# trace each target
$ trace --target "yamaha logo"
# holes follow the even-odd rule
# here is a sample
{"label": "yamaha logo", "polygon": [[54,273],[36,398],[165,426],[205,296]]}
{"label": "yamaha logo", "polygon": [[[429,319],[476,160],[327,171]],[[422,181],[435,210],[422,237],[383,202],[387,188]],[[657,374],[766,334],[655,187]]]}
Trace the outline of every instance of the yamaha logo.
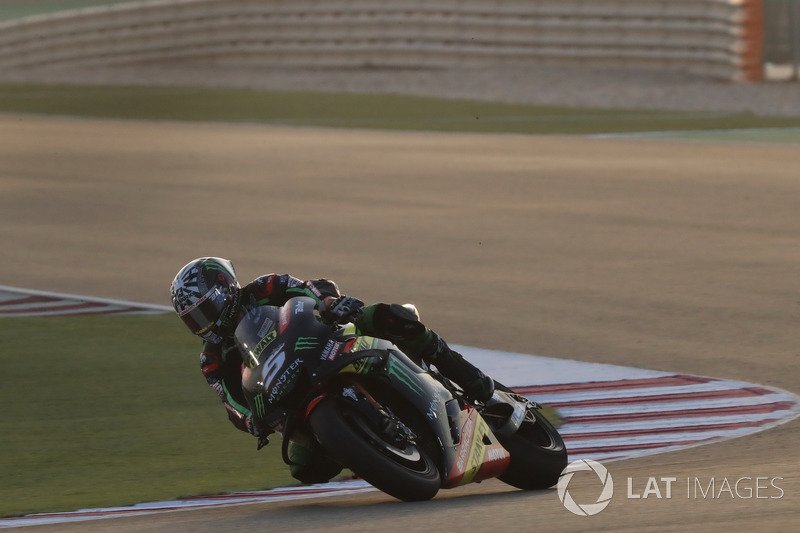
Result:
{"label": "yamaha logo", "polygon": [[[613,495],[613,480],[610,474],[602,464],[588,459],[584,459],[570,463],[561,473],[557,486],[558,497],[567,510],[579,516],[592,516],[598,514],[607,507],[610,502]],[[595,503],[579,504],[573,499],[569,492],[568,487],[574,473],[579,471],[593,471],[602,483],[602,491]]]}

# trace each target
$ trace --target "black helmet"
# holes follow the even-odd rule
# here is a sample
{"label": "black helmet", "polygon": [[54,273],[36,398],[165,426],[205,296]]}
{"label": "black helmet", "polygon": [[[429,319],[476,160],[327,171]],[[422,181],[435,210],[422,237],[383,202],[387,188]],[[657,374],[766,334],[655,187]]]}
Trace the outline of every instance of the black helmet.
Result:
{"label": "black helmet", "polygon": [[192,332],[207,341],[217,343],[221,341],[223,336],[230,334],[239,310],[240,289],[232,262],[223,258],[205,257],[192,261],[179,270],[171,285],[171,294],[173,305],[177,313]]}

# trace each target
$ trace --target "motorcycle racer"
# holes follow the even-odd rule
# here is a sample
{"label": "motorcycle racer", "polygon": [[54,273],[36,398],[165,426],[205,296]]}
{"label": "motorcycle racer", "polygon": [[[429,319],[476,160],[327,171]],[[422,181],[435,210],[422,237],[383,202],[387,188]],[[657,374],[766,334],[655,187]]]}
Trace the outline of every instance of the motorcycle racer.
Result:
{"label": "motorcycle racer", "polygon": [[[313,299],[322,319],[332,324],[353,322],[360,334],[389,340],[413,359],[435,365],[442,374],[463,388],[469,398],[484,402],[493,395],[494,381],[467,361],[457,352],[451,349],[441,337],[422,323],[416,310],[412,305],[377,303],[366,306],[358,299],[341,294],[336,283],[327,279],[302,280],[288,274],[269,274],[261,276],[240,288],[232,262],[224,258],[204,257],[193,260],[179,270],[171,285],[171,297],[175,311],[192,332],[204,340],[201,356],[201,370],[208,383],[220,398],[234,427],[266,440],[265,431],[255,427],[242,389],[241,374],[243,359],[233,337],[238,322],[249,310],[262,305],[281,306],[294,296],[306,296]],[[296,432],[289,436],[288,456],[291,474],[303,483],[325,482],[339,473],[341,467],[324,456],[309,436]]]}

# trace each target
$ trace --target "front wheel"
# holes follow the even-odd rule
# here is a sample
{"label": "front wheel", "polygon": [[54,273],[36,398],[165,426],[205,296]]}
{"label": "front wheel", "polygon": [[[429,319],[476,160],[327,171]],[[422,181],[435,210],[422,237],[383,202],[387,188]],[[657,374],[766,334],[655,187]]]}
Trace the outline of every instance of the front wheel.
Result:
{"label": "front wheel", "polygon": [[401,444],[390,442],[371,427],[364,415],[343,401],[332,397],[325,397],[314,409],[309,418],[310,425],[322,445],[334,459],[380,490],[403,501],[420,501],[432,499],[440,489],[440,474],[434,462],[425,450],[412,441]]}
{"label": "front wheel", "polygon": [[529,408],[525,419],[517,432],[507,436],[498,436],[499,441],[511,455],[510,467],[498,479],[520,489],[529,490],[546,489],[556,484],[561,473],[567,464],[567,451],[562,438],[556,429],[537,408]]}

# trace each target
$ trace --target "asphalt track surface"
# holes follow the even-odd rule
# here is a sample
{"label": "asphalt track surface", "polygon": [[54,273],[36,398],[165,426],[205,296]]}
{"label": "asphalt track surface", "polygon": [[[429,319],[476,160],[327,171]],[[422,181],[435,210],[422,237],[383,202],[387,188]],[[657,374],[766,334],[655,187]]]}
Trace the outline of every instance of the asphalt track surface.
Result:
{"label": "asphalt track surface", "polygon": [[[800,257],[800,151],[796,146],[698,143],[646,140],[401,133],[35,118],[9,115],[0,119],[0,234],[5,258],[0,284],[164,305],[174,271],[197,255],[220,255],[234,259],[243,280],[270,271],[335,278],[343,291],[369,300],[413,301],[421,310],[424,320],[451,341],[464,345],[748,381],[797,392],[798,261]],[[609,469],[619,487],[609,508],[594,517],[575,517],[559,503],[554,491],[523,493],[494,481],[443,492],[431,502],[404,504],[378,493],[26,528],[30,531],[350,531],[485,530],[514,531],[797,531],[800,490],[798,420],[755,435],[683,451],[611,463]],[[735,480],[780,477],[781,499],[774,490],[762,492],[767,498],[692,497],[685,480]],[[630,477],[639,494],[649,478],[676,477],[672,498],[626,499],[624,482]],[[576,499],[597,497],[596,479],[576,476],[569,487]],[[187,370],[195,372],[196,354],[185,354]]]}

